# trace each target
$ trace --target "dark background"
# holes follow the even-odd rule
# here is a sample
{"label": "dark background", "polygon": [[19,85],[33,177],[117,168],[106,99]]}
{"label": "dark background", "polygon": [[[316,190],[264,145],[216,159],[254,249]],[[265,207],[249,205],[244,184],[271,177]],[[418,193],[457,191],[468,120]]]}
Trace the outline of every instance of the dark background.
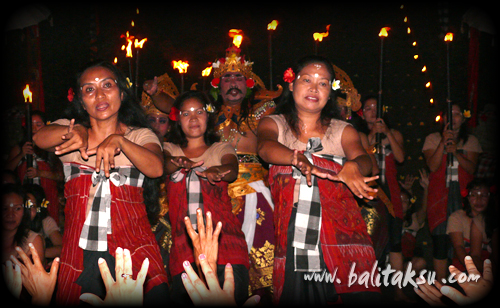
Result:
{"label": "dark background", "polygon": [[[253,70],[269,88],[268,25],[275,18],[280,23],[273,35],[273,84],[283,84],[282,74],[296,59],[314,52],[313,32],[326,32],[326,25],[331,24],[329,35],[318,46],[318,54],[325,56],[350,76],[355,86],[362,95],[377,94],[379,81],[380,39],[377,35],[382,27],[392,27],[384,43],[383,104],[388,106],[388,117],[392,126],[401,131],[405,139],[406,161],[399,167],[402,175],[409,173],[418,174],[417,169],[424,166],[421,150],[426,135],[441,129],[441,125],[433,120],[446,105],[446,46],[442,36],[449,31],[454,32],[454,40],[450,45],[451,99],[466,105],[468,46],[468,24],[462,22],[463,15],[472,8],[471,3],[452,4],[446,3],[406,3],[402,9],[400,3],[363,3],[351,4],[335,3],[319,5],[303,2],[273,5],[250,2],[236,5],[232,2],[216,2],[200,5],[196,3],[176,4],[138,4],[44,4],[51,12],[50,17],[39,24],[41,67],[46,112],[50,121],[59,118],[68,102],[66,97],[69,88],[74,86],[75,75],[85,63],[97,58],[111,61],[118,56],[118,66],[128,74],[128,63],[121,48],[126,39],[119,37],[128,30],[139,39],[148,38],[140,54],[139,83],[167,72],[180,89],[180,74],[172,68],[171,60],[184,60],[190,63],[185,79],[186,90],[194,83],[204,84],[200,72],[212,61],[223,56],[226,48],[232,44],[227,32],[233,28],[244,30],[244,39],[241,48],[246,59],[254,62]],[[4,31],[2,66],[3,79],[2,112],[7,121],[21,121],[12,110],[24,110],[22,90],[32,77],[26,38],[32,28]],[[487,103],[495,103],[494,90],[498,83],[495,37],[482,31],[480,45],[479,110]],[[429,89],[424,86],[429,80],[433,86]],[[428,100],[432,97],[435,103],[431,108]],[[4,12],[6,21],[13,13]],[[482,10],[489,14],[490,8],[482,6]],[[427,73],[420,72],[423,65],[427,67]],[[413,54],[419,54],[419,59],[414,61]],[[412,46],[412,41],[417,41],[417,46]],[[208,87],[211,77],[205,81]],[[132,19],[136,27],[130,26]],[[408,25],[412,31],[407,33]]]}

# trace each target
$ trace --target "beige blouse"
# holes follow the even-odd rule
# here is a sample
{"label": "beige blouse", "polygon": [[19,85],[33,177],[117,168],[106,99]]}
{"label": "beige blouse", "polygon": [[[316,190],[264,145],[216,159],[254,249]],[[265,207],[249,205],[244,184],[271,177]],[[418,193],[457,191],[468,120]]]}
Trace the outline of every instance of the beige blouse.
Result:
{"label": "beige blouse", "polygon": [[[344,128],[350,124],[344,121],[332,119],[330,124],[321,140],[323,150],[315,153],[316,154],[327,154],[345,157],[345,154],[341,143],[341,139]],[[274,120],[277,124],[279,133],[278,140],[280,143],[291,149],[296,149],[300,151],[306,150],[307,144],[300,141],[296,137],[292,132],[285,119],[284,115],[269,115],[268,117]]]}
{"label": "beige blouse", "polygon": [[[236,156],[236,152],[230,143],[226,142],[218,142],[211,145],[201,156],[194,158],[189,158],[194,162],[204,161],[203,166],[209,168],[215,166],[221,165],[221,158],[226,155],[229,154]],[[169,152],[173,156],[186,156],[183,151],[178,145],[172,143],[164,142],[164,150]]]}

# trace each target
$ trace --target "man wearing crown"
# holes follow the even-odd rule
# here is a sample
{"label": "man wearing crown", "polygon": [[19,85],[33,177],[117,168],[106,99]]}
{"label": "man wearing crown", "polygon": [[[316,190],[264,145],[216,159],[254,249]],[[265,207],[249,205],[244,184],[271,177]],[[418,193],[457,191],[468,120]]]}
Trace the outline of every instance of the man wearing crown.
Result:
{"label": "man wearing crown", "polygon": [[237,180],[230,184],[228,188],[233,205],[233,212],[242,223],[242,228],[246,238],[251,266],[249,273],[250,294],[259,294],[262,298],[261,302],[271,298],[270,294],[272,283],[274,248],[273,204],[267,182],[267,171],[262,165],[257,156],[257,125],[262,117],[273,112],[276,104],[271,100],[280,95],[282,88],[275,92],[266,90],[262,80],[252,72],[253,62],[247,61],[244,56],[240,56],[241,49],[233,46],[226,50],[226,57],[219,59],[212,64],[213,76],[211,94],[215,100],[214,105],[218,114],[216,128],[220,133],[221,141],[230,142],[237,152],[239,163],[239,174]]}

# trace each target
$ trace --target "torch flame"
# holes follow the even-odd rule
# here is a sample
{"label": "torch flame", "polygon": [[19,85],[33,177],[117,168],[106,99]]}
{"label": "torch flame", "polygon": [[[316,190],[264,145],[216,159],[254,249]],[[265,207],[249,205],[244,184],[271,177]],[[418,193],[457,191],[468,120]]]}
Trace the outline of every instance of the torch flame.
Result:
{"label": "torch flame", "polygon": [[379,37],[387,37],[388,35],[388,31],[392,28],[388,27],[385,27],[381,28],[381,29],[379,33]]}
{"label": "torch flame", "polygon": [[24,90],[23,91],[23,95],[26,103],[27,102],[29,98],[29,102],[32,103],[32,93],[29,88],[29,84],[26,84],[26,86]]}
{"label": "torch flame", "polygon": [[128,40],[128,44],[126,48],[126,57],[130,57],[131,58],[133,57],[132,50],[132,40]]}
{"label": "torch flame", "polygon": [[330,25],[327,25],[326,28],[327,32],[321,33],[314,33],[313,36],[314,40],[320,42],[324,39],[323,38],[328,36],[329,35],[329,31]]}
{"label": "torch flame", "polygon": [[230,30],[229,31],[229,37],[232,37],[233,39],[233,44],[238,48],[240,47],[243,39],[243,31],[239,29],[232,29]]}
{"label": "torch flame", "polygon": [[127,54],[126,52],[126,57],[132,58],[133,57],[132,50],[132,46],[133,40],[135,37],[129,35],[129,31],[128,30],[124,36],[123,33],[120,37],[122,38],[125,37],[128,43],[126,47],[124,46],[126,45],[122,45],[122,48],[120,49],[125,50],[126,48]]}
{"label": "torch flame", "polygon": [[453,41],[453,33],[449,32],[451,33],[447,33],[444,38],[444,41],[451,41],[449,42]]}
{"label": "torch flame", "polygon": [[202,71],[202,76],[204,76],[205,77],[210,75],[212,68],[212,66],[209,66]]}
{"label": "torch flame", "polygon": [[174,69],[178,69],[180,74],[186,73],[187,71],[187,67],[189,66],[188,62],[184,62],[181,60],[177,61],[172,61],[172,64]]}
{"label": "torch flame", "polygon": [[139,39],[135,39],[134,46],[136,48],[141,48],[141,49],[143,48],[143,44],[147,41],[147,38],[145,38],[140,41],[137,40]]}
{"label": "torch flame", "polygon": [[277,20],[273,20],[272,22],[268,24],[267,30],[276,30],[277,24],[278,26],[278,22]]}

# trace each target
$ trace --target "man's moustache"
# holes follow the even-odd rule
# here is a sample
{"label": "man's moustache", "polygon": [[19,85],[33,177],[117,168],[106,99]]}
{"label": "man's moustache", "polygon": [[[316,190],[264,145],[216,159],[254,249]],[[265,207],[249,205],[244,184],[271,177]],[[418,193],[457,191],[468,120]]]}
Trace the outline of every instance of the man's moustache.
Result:
{"label": "man's moustache", "polygon": [[235,90],[236,90],[240,93],[242,93],[242,92],[239,88],[235,87],[231,88],[225,93],[228,94],[232,91]]}

